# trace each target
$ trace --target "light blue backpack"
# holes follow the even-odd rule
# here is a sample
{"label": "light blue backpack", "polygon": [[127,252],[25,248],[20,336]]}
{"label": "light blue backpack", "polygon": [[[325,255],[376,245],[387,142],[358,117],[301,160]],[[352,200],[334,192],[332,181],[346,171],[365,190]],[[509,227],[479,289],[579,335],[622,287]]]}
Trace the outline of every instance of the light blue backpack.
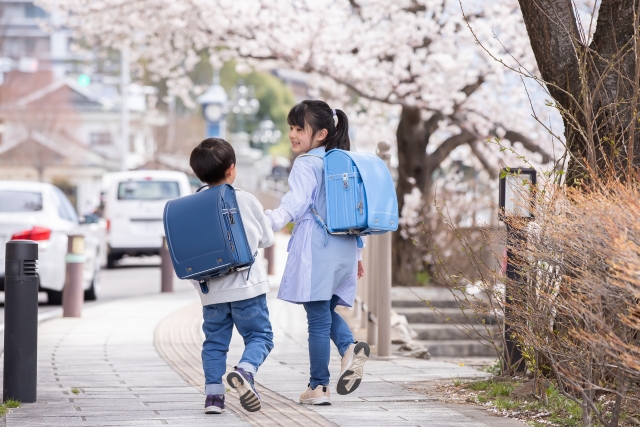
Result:
{"label": "light blue backpack", "polygon": [[[327,209],[327,217],[325,222],[313,205],[310,208],[317,222],[326,229],[329,234],[348,234],[359,236],[374,234],[380,234],[390,231],[396,231],[398,227],[398,208],[396,192],[392,177],[385,163],[378,156],[368,153],[360,153],[336,149],[327,152],[324,157],[324,175]],[[307,153],[305,156],[323,157]],[[358,246],[362,247],[361,239],[358,239]]]}

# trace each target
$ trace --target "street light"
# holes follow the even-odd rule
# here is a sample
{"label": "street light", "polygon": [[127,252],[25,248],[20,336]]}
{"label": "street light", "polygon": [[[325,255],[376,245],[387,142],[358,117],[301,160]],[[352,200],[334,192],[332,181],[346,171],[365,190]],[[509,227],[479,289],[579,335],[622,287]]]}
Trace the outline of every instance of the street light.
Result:
{"label": "street light", "polygon": [[267,119],[260,122],[257,127],[252,134],[251,138],[251,142],[254,147],[257,148],[267,149],[269,145],[273,145],[278,143],[282,135],[282,132],[276,128],[275,123],[271,120]]}
{"label": "street light", "polygon": [[[506,222],[507,234],[506,268],[505,274],[510,283],[519,283],[523,277],[517,267],[519,263],[515,262],[519,256],[513,249],[524,242],[526,237],[519,228],[512,227],[511,220],[517,218],[524,220],[534,220],[532,191],[535,187],[537,175],[535,169],[519,169],[505,168],[500,172],[499,193],[499,220]],[[526,368],[521,351],[511,337],[513,328],[510,320],[512,316],[510,304],[513,300],[511,296],[510,287],[505,285],[505,303],[504,322],[505,346],[504,350],[505,370],[507,363],[520,361],[516,367],[516,371],[524,372]]]}
{"label": "street light", "polygon": [[236,130],[239,132],[245,132],[245,120],[248,118],[253,118],[259,110],[260,105],[259,100],[255,98],[253,86],[245,86],[241,79],[238,84],[234,89],[231,99],[227,105],[227,111],[235,116],[237,121],[236,126]]}
{"label": "street light", "polygon": [[504,217],[519,217],[523,218],[534,219],[533,207],[532,202],[529,196],[532,188],[536,186],[537,178],[537,174],[535,169],[516,169],[506,168],[501,171],[500,178],[499,202],[500,214],[499,212],[500,220],[504,221]]}

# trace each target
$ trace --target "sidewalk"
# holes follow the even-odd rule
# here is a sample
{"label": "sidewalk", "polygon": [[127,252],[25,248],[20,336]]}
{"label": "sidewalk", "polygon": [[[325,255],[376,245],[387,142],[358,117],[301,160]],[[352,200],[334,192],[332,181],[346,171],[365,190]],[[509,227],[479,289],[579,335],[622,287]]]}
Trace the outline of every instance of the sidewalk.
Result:
{"label": "sidewalk", "polygon": [[[515,421],[496,417],[479,408],[452,408],[406,390],[402,387],[412,382],[444,378],[482,376],[481,372],[447,363],[405,358],[378,360],[374,357],[366,364],[364,381],[357,391],[347,396],[332,395],[332,406],[308,407],[297,403],[297,398],[308,382],[308,362],[306,344],[306,323],[303,307],[276,300],[274,291],[270,294],[269,301],[275,336],[275,349],[258,374],[257,379],[263,399],[263,411],[251,415],[239,409],[237,394],[227,394],[228,410],[224,415],[207,415],[203,413],[203,376],[200,363],[201,309],[195,292],[190,291],[110,302],[86,308],[81,319],[55,319],[41,324],[39,332],[39,374],[38,403],[24,405],[5,416],[7,426],[177,426],[265,426],[288,425],[321,426],[506,426],[522,425]],[[231,366],[239,359],[242,349],[242,339],[234,334],[228,362]],[[338,353],[332,353],[332,374],[336,376],[340,365]]]}

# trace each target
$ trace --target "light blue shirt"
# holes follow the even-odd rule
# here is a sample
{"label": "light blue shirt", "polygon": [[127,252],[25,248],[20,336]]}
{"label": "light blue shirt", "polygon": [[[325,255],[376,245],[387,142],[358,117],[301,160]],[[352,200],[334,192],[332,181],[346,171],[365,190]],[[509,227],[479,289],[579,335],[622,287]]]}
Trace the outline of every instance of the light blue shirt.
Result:
{"label": "light blue shirt", "polygon": [[346,235],[326,235],[324,228],[315,221],[310,209],[312,204],[324,219],[326,219],[326,200],[323,176],[323,159],[314,156],[324,156],[326,150],[322,147],[309,151],[310,156],[299,157],[294,163],[289,178],[290,191],[285,194],[278,209],[265,211],[274,231],[278,231],[292,220],[295,224],[288,246],[288,256],[283,277],[279,288],[278,299],[296,303],[330,300],[334,294],[340,297],[339,305],[352,306],[356,295],[357,265],[360,255],[355,236]]}

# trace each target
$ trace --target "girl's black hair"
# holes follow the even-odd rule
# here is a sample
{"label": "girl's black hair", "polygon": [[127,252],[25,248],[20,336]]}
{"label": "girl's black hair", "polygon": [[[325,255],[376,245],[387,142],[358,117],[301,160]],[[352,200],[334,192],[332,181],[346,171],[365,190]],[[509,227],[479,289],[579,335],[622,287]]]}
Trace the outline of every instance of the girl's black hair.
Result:
{"label": "girl's black hair", "polygon": [[317,100],[305,100],[293,107],[289,113],[287,119],[289,125],[293,126],[297,126],[304,129],[308,123],[312,131],[312,137],[316,135],[321,129],[326,129],[328,133],[327,137],[319,143],[328,151],[336,148],[348,151],[350,150],[350,144],[348,124],[348,119],[345,113],[341,110],[337,109],[335,111],[338,119],[337,126],[334,122],[332,110],[326,102]]}

